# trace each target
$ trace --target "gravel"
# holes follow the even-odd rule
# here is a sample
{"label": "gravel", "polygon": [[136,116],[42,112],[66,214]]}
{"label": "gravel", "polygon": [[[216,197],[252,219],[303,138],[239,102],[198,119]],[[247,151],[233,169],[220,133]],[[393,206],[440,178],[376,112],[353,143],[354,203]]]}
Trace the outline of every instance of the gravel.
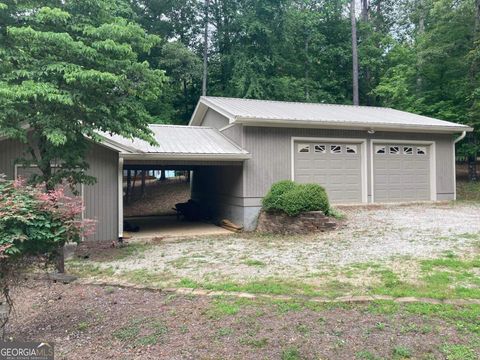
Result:
{"label": "gravel", "polygon": [[141,256],[101,263],[101,267],[112,267],[117,272],[146,269],[150,271],[166,274],[176,281],[182,278],[206,281],[259,279],[271,277],[294,278],[304,278],[334,267],[347,267],[354,264],[369,262],[383,262],[413,258],[418,259],[438,257],[448,251],[463,255],[477,251],[480,238],[480,206],[476,204],[462,203],[445,203],[443,204],[423,204],[404,206],[392,206],[377,208],[358,208],[345,210],[346,216],[344,227],[336,231],[308,236],[285,237],[242,234],[215,238],[195,238],[162,243],[151,247]]}

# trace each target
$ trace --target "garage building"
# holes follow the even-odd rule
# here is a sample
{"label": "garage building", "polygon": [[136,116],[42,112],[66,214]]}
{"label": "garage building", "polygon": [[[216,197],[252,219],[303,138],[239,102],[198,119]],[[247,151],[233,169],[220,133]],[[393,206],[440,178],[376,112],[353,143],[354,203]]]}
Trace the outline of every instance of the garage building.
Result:
{"label": "garage building", "polygon": [[[215,97],[201,97],[188,126],[151,125],[151,130],[159,145],[153,146],[141,140],[131,140],[116,136],[103,135],[103,141],[92,145],[86,161],[90,164],[90,174],[97,178],[96,184],[80,187],[86,208],[84,216],[98,220],[97,233],[89,240],[110,240],[123,236],[123,173],[128,169],[171,170],[191,170],[191,198],[207,206],[214,220],[227,218],[249,230],[254,229],[261,206],[261,201],[273,183],[285,179],[291,179],[301,183],[317,183],[324,186],[333,204],[385,203],[395,202],[451,200],[456,199],[455,166],[455,143],[473,129],[467,126],[387,108],[255,100]],[[27,156],[25,144],[0,137],[0,172],[13,179],[33,173],[36,169],[26,169],[15,162],[18,158]]]}

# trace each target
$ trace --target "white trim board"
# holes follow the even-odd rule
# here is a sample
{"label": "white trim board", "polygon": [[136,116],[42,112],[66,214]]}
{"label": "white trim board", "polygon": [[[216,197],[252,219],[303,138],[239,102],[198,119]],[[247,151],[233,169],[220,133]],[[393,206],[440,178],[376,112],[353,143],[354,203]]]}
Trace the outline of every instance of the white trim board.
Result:
{"label": "white trim board", "polygon": [[118,180],[117,184],[118,190],[117,188],[118,198],[118,237],[119,239],[123,238],[123,171],[124,159],[120,156],[119,155],[118,162]]}
{"label": "white trim board", "polygon": [[291,155],[291,180],[295,181],[295,165],[294,161],[295,157],[295,148],[294,144],[298,141],[319,142],[335,143],[360,144],[361,146],[361,176],[362,182],[361,186],[362,190],[362,203],[368,203],[368,185],[367,172],[368,174],[367,165],[367,139],[351,138],[336,138],[314,137],[291,137]]}
{"label": "white trim board", "polygon": [[422,145],[429,146],[430,160],[429,158],[430,166],[430,201],[437,201],[436,170],[436,141],[420,141],[412,140],[390,139],[370,139],[370,172],[371,182],[370,180],[371,202],[373,203],[375,202],[374,193],[374,144],[403,144]]}

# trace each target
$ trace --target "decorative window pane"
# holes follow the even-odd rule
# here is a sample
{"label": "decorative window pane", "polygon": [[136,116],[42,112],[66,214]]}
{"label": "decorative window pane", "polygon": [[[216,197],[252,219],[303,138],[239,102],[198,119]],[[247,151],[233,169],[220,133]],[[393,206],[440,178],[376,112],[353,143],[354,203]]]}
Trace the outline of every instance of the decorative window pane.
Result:
{"label": "decorative window pane", "polygon": [[425,155],[426,153],[426,147],[417,147],[416,151],[417,155]]}
{"label": "decorative window pane", "polygon": [[378,154],[385,154],[386,152],[386,147],[382,145],[380,145],[375,146],[375,153]]}
{"label": "decorative window pane", "polygon": [[410,155],[414,154],[413,153],[413,148],[408,146],[404,146],[403,149],[403,154]]}
{"label": "decorative window pane", "polygon": [[309,153],[310,151],[310,145],[308,144],[298,144],[298,147],[297,148],[299,153]]}
{"label": "decorative window pane", "polygon": [[400,147],[398,146],[390,146],[389,149],[389,153],[392,154],[400,154]]}
{"label": "decorative window pane", "polygon": [[317,153],[326,153],[326,146],[324,145],[315,145],[314,147],[314,151]]}
{"label": "decorative window pane", "polygon": [[346,145],[346,153],[349,154],[357,154],[357,145]]}
{"label": "decorative window pane", "polygon": [[341,145],[330,145],[330,152],[333,154],[341,154],[342,152]]}

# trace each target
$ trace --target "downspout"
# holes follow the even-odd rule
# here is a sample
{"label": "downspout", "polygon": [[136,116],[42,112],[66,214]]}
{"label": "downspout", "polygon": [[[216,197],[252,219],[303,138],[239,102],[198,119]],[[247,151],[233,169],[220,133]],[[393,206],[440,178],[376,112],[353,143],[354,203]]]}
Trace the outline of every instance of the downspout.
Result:
{"label": "downspout", "polygon": [[454,199],[455,201],[457,197],[456,184],[456,147],[455,145],[460,141],[464,139],[466,135],[466,131],[463,131],[461,135],[456,139],[454,140],[453,147],[453,173],[454,193]]}
{"label": "downspout", "polygon": [[464,139],[466,135],[466,131],[463,131],[461,135],[456,139],[454,140],[454,144],[455,144]]}

